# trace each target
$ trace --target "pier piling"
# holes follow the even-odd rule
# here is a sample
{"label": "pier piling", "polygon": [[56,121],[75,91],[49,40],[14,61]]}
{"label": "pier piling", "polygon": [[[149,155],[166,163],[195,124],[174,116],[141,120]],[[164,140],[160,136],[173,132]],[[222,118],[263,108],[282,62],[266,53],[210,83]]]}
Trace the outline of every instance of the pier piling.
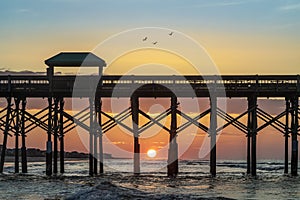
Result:
{"label": "pier piling", "polygon": [[94,142],[94,158],[93,162],[94,166],[93,165],[94,174],[97,175],[98,173],[98,136],[97,125],[96,127],[97,123],[97,112],[99,105],[99,103],[97,99],[96,98],[94,105],[95,103],[95,110],[93,118],[93,126]]}
{"label": "pier piling", "polygon": [[292,97],[292,104],[291,119],[292,117],[291,126],[292,147],[291,150],[291,175],[293,176],[297,176],[298,174],[297,170],[298,168],[298,138],[297,140],[298,132],[298,126],[299,128],[298,120],[299,118],[298,113],[299,105],[298,101],[298,97],[294,97],[293,99]]}
{"label": "pier piling", "polygon": [[53,119],[54,137],[53,136],[54,143],[53,148],[54,146],[53,155],[53,173],[56,174],[58,173],[58,106],[59,100],[60,99],[56,98],[54,100],[54,115]]}
{"label": "pier piling", "polygon": [[52,97],[48,97],[48,127],[47,134],[46,151],[46,174],[47,176],[51,176],[52,174],[52,140],[51,136],[52,132]]}
{"label": "pier piling", "polygon": [[248,106],[248,114],[247,129],[248,129],[247,134],[247,174],[250,174],[251,172],[251,126],[252,128],[251,121],[251,113],[249,105]]}
{"label": "pier piling", "polygon": [[211,176],[215,177],[216,175],[216,137],[217,131],[216,133],[217,125],[217,100],[216,96],[212,95],[211,94],[210,101],[211,108],[210,123],[210,127],[209,131],[210,137],[210,145],[211,143],[210,150],[210,170]]}
{"label": "pier piling", "polygon": [[176,177],[178,173],[178,145],[176,140],[177,134],[176,129],[177,131],[177,118],[176,114],[177,108],[177,98],[176,96],[172,96],[171,99],[171,119],[170,136],[169,143],[168,160],[167,173],[169,177]]}
{"label": "pier piling", "polygon": [[94,147],[93,148],[94,130],[94,100],[93,98],[89,98],[90,115],[90,122],[89,139],[89,175],[92,176],[93,176],[94,172],[93,166],[94,167],[93,161],[94,161],[93,153]]}
{"label": "pier piling", "polygon": [[290,133],[289,128],[289,121],[290,105],[290,100],[287,98],[285,98],[286,103],[285,120],[285,136],[284,134],[285,139],[284,156],[285,154],[284,163],[284,173],[287,174],[288,172],[289,164],[289,160],[288,155],[289,157],[288,148],[289,146],[288,145],[289,131]]}
{"label": "pier piling", "polygon": [[15,127],[15,173],[19,173],[19,140],[20,126],[19,128],[20,123],[19,108],[20,104],[20,100],[19,98],[15,98],[15,110],[16,114]]}
{"label": "pier piling", "polygon": [[3,173],[5,158],[6,150],[7,146],[8,132],[10,124],[11,107],[11,97],[6,98],[7,100],[7,111],[6,116],[5,127],[3,139],[2,149],[1,153],[0,168],[0,173]]}
{"label": "pier piling", "polygon": [[133,95],[132,94],[131,98],[132,120],[133,131],[134,139],[134,173],[135,175],[139,175],[140,173],[140,153],[139,134],[139,99],[137,96]]}
{"label": "pier piling", "polygon": [[99,173],[102,174],[104,173],[103,158],[103,140],[102,123],[102,114],[101,116],[102,108],[102,102],[101,98],[97,101],[99,101],[99,105],[97,115],[98,113],[97,119],[98,117],[99,130],[98,135],[99,133],[98,137],[99,143]]}
{"label": "pier piling", "polygon": [[250,121],[249,126],[251,127],[247,127],[250,129],[251,141],[251,174],[252,176],[256,176],[257,166],[256,149],[257,131],[257,97],[255,96],[252,96],[248,97],[248,105],[249,113]]}
{"label": "pier piling", "polygon": [[60,142],[60,173],[63,174],[65,170],[64,169],[64,125],[63,127],[64,121],[62,120],[64,120],[63,116],[64,112],[64,99],[62,98],[60,99],[59,114],[60,114],[59,119],[59,126]]}
{"label": "pier piling", "polygon": [[27,173],[27,154],[26,143],[25,126],[25,117],[26,103],[27,103],[25,98],[23,98],[22,101],[22,106],[21,111],[22,109],[21,120],[21,137],[22,141],[21,152],[22,168],[22,173]]}

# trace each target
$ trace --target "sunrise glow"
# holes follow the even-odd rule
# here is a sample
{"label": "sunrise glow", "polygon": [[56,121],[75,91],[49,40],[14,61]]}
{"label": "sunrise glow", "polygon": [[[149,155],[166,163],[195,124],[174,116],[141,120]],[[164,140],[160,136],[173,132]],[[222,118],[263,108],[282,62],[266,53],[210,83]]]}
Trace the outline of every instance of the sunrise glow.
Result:
{"label": "sunrise glow", "polygon": [[157,153],[156,150],[152,149],[149,149],[147,152],[147,156],[151,158],[152,158],[156,157]]}

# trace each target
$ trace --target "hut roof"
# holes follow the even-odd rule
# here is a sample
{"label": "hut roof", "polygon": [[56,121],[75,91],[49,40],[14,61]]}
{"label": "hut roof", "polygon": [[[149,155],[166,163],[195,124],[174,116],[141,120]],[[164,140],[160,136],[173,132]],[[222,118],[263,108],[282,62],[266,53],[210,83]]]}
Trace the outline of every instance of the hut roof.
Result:
{"label": "hut roof", "polygon": [[105,61],[99,57],[94,54],[90,52],[62,52],[58,54],[46,60],[45,59],[45,64],[52,67],[57,66],[75,67],[86,66],[96,66],[105,67],[106,65]]}

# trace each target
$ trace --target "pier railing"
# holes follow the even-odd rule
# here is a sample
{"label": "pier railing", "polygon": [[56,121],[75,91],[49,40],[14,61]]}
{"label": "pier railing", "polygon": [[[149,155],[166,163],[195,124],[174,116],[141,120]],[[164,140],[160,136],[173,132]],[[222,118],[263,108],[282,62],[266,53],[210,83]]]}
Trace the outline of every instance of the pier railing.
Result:
{"label": "pier railing", "polygon": [[[262,76],[258,75],[248,76],[244,75],[228,76],[215,76],[210,76],[103,76],[100,78],[97,76],[54,76],[52,89],[54,95],[70,97],[77,97],[73,95],[90,96],[90,89],[88,85],[79,83],[101,83],[98,93],[103,97],[111,97],[113,90],[118,89],[118,97],[127,97],[132,88],[139,88],[136,92],[141,96],[152,96],[156,94],[158,96],[170,96],[169,90],[176,90],[177,97],[188,97],[192,94],[186,93],[187,89],[194,91],[194,95],[201,97],[209,96],[212,91],[210,88],[214,88],[216,95],[225,96],[218,91],[225,90],[228,97],[245,97],[256,92],[257,96],[266,97],[283,97],[291,93],[300,95],[300,79],[299,75],[266,75]],[[45,97],[49,96],[49,80],[47,76],[34,76],[0,76],[0,96],[4,97],[11,93],[13,96],[24,95],[30,97]],[[77,83],[76,88],[76,92],[74,92],[74,84]]]}

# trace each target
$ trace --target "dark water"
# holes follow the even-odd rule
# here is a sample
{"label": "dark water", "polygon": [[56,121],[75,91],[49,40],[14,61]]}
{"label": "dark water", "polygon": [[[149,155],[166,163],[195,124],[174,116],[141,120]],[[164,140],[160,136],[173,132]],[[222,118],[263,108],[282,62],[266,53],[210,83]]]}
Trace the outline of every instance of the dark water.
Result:
{"label": "dark water", "polygon": [[132,175],[132,160],[122,159],[106,160],[105,174],[100,176],[88,177],[88,165],[87,161],[66,162],[66,175],[48,178],[44,175],[45,163],[29,163],[29,175],[14,175],[13,163],[6,164],[5,169],[6,173],[0,176],[0,199],[86,199],[184,199],[271,199],[300,199],[300,178],[287,175],[283,175],[283,161],[262,161],[258,163],[258,177],[254,178],[246,175],[246,163],[243,161],[219,161],[217,168],[217,178],[211,178],[209,174],[209,166],[207,161],[180,161],[180,175],[176,178],[170,178],[166,177],[166,165],[165,161],[143,161],[141,165],[142,174],[139,176]]}

